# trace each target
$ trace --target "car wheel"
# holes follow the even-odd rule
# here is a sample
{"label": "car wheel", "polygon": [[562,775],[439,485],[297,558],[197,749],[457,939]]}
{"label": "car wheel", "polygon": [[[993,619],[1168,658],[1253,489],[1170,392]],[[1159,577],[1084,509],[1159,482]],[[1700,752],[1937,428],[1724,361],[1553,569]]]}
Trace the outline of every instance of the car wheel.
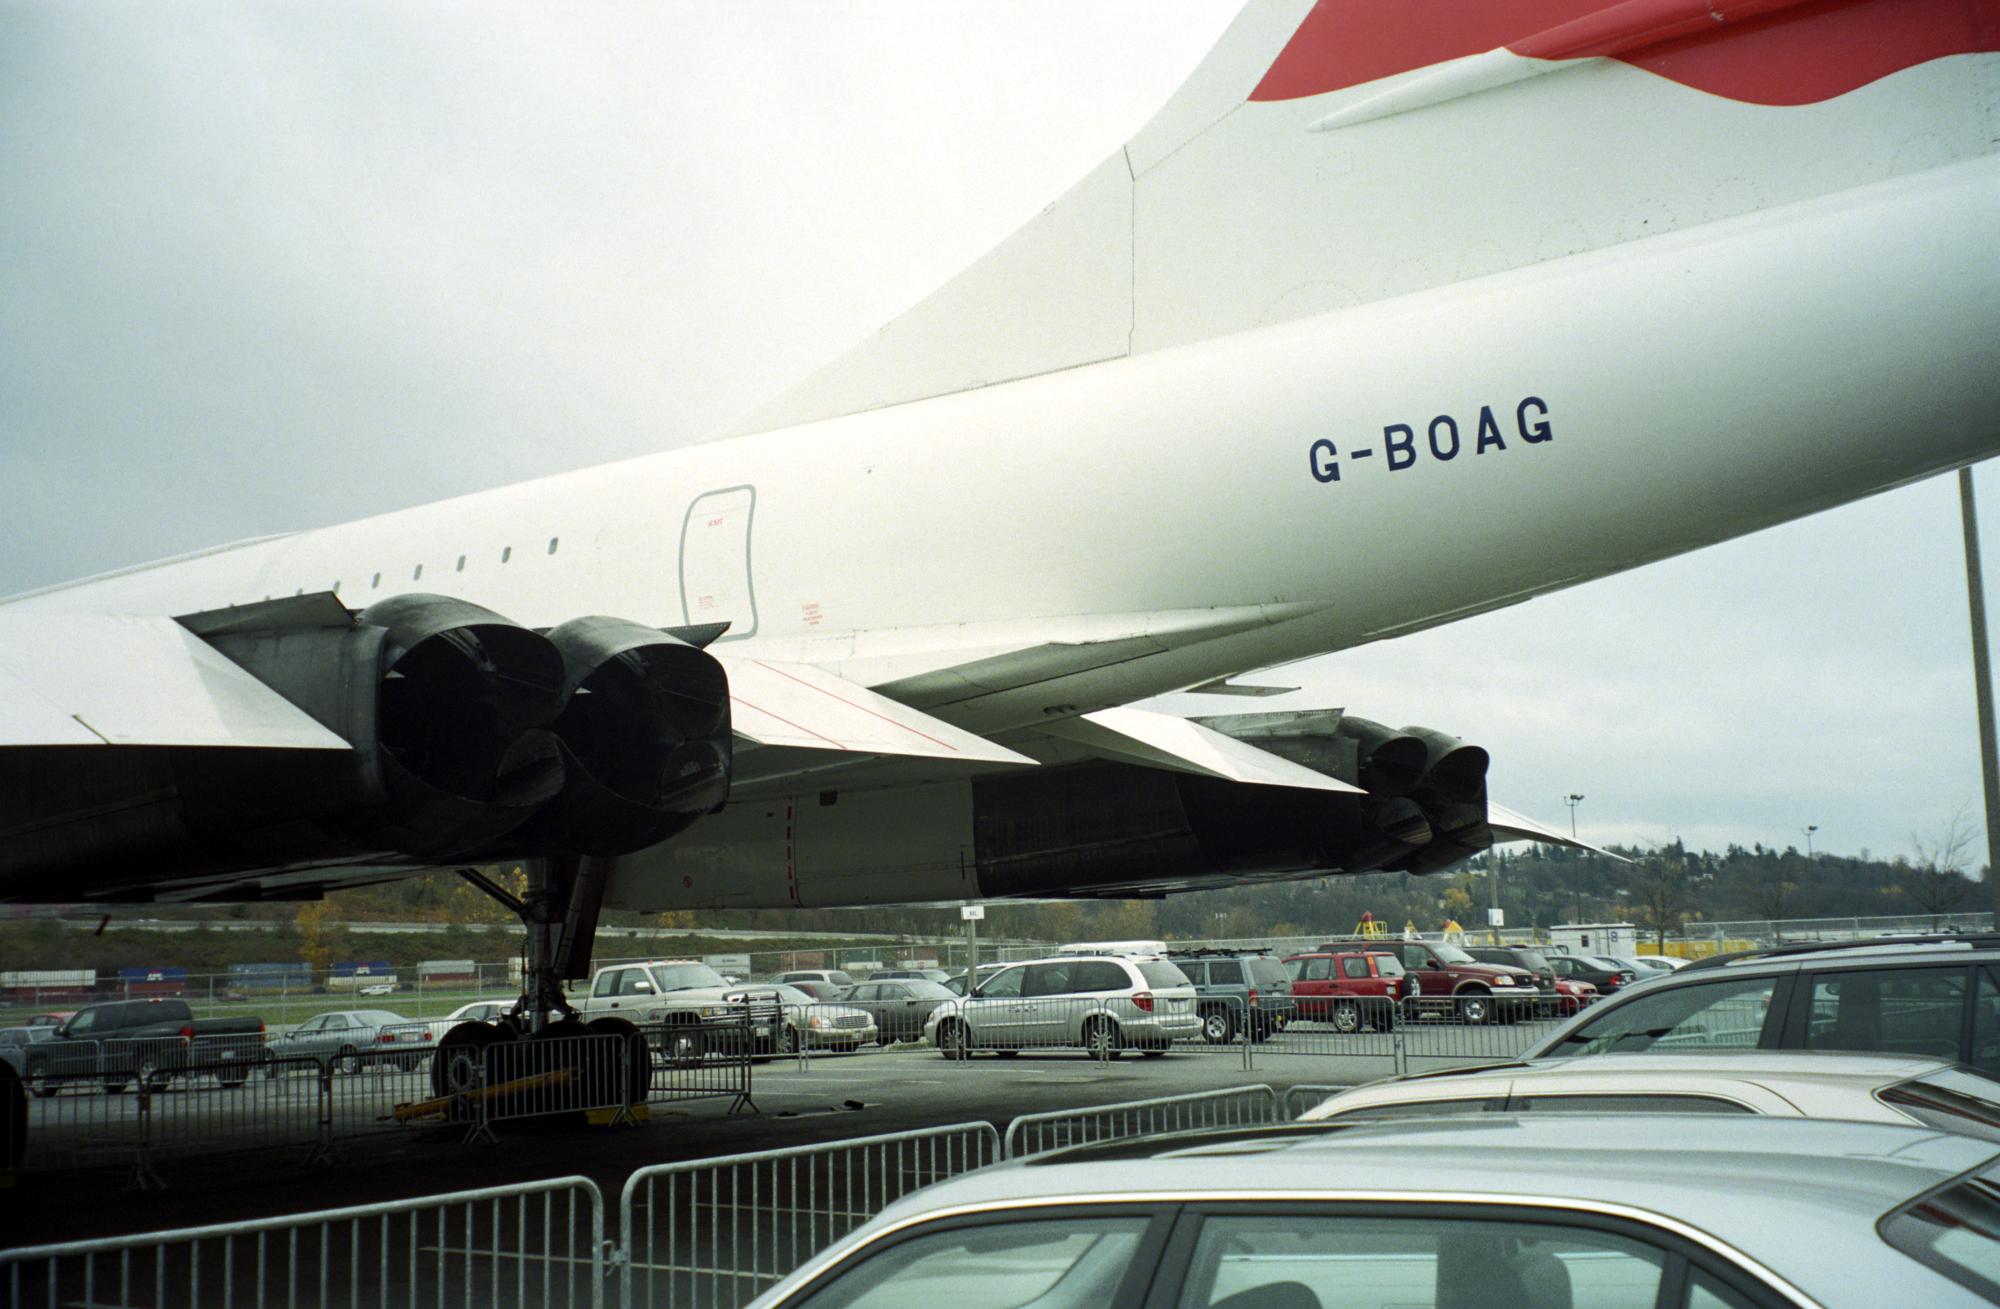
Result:
{"label": "car wheel", "polygon": [[29,1063],[27,1070],[27,1078],[30,1091],[35,1098],[48,1098],[55,1095],[61,1085],[49,1068],[45,1060],[38,1060]]}
{"label": "car wheel", "polygon": [[693,1029],[691,1025],[683,1025],[678,1028],[670,1028],[665,1037],[665,1057],[673,1067],[687,1068],[700,1064],[703,1054],[703,1043],[699,1032]]}
{"label": "car wheel", "polygon": [[1094,1018],[1087,1023],[1082,1034],[1084,1047],[1093,1058],[1104,1061],[1117,1059],[1123,1052],[1122,1036],[1116,1023],[1109,1018]]}
{"label": "car wheel", "polygon": [[357,1048],[344,1044],[337,1053],[334,1068],[336,1072],[344,1070],[351,1074],[359,1074],[362,1070],[362,1066],[359,1060]]}
{"label": "car wheel", "polygon": [[1464,1023],[1471,1025],[1483,1025],[1492,1019],[1491,996],[1486,992],[1466,992],[1459,995],[1459,1015]]}
{"label": "car wheel", "polygon": [[1332,1013],[1332,1025],[1338,1033],[1353,1033],[1358,1031],[1360,1026],[1359,1012],[1356,1006],[1350,1003],[1336,1006]]}
{"label": "car wheel", "polygon": [[1227,1044],[1233,1039],[1235,1027],[1233,1016],[1226,1007],[1212,1006],[1202,1016],[1202,1034],[1205,1041],[1211,1044]]}
{"label": "car wheel", "polygon": [[951,1021],[940,1025],[937,1035],[938,1048],[944,1059],[962,1061],[968,1058],[970,1053],[963,1024],[955,1021]]}
{"label": "car wheel", "polygon": [[797,1056],[801,1046],[801,1036],[796,1028],[786,1026],[778,1043],[779,1053],[788,1056]]}

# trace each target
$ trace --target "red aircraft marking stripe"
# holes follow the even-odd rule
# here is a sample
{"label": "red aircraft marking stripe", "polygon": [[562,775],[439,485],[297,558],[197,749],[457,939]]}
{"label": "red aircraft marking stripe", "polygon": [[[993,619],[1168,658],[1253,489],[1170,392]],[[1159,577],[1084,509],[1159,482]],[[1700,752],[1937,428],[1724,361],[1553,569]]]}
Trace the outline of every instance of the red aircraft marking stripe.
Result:
{"label": "red aircraft marking stripe", "polygon": [[[1774,8],[1736,0],[1637,0],[1607,7],[1597,0],[1319,0],[1249,98],[1280,101],[1319,95],[1501,47],[1538,58],[1574,58],[1606,54],[1675,82],[1725,98],[1767,105],[1800,105],[1829,99],[1911,66],[1958,54],[2000,51],[2000,0],[1812,0]],[[1626,45],[1638,31],[1686,32],[1639,47]]]}

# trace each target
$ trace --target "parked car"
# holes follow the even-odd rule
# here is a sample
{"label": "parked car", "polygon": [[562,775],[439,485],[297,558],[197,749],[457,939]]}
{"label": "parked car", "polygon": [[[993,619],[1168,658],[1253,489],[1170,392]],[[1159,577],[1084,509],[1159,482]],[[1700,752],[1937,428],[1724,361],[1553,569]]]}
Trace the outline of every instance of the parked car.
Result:
{"label": "parked car", "polygon": [[515,1003],[511,1000],[481,1000],[462,1005],[446,1017],[424,1021],[433,1044],[454,1027],[463,1022],[493,1023],[506,1016],[512,1009]]}
{"label": "parked car", "polygon": [[1630,984],[1636,975],[1634,969],[1598,956],[1560,953],[1548,956],[1549,963],[1559,976],[1573,981],[1587,982],[1597,987],[1601,994],[1609,995]]}
{"label": "parked car", "polygon": [[1540,951],[1528,946],[1467,946],[1466,952],[1480,962],[1506,965],[1527,970],[1534,977],[1537,990],[1535,1013],[1538,1017],[1554,1016],[1560,1010],[1560,994],[1557,986],[1558,976],[1547,957]]}
{"label": "parked car", "polygon": [[1341,941],[1320,945],[1319,952],[1362,949],[1396,953],[1405,970],[1420,985],[1423,1008],[1472,1024],[1530,1016],[1540,996],[1530,971],[1510,965],[1482,963],[1457,946],[1441,942],[1379,938]]}
{"label": "parked car", "polygon": [[1115,1059],[1128,1047],[1150,1056],[1164,1055],[1174,1041],[1196,1039],[1201,1033],[1195,989],[1172,961],[1116,955],[1076,955],[1004,966],[970,995],[933,1010],[926,1023],[925,1036],[948,1059],[965,1059],[973,1050],[988,1049],[1006,1057],[1027,1048],[1081,1047],[1099,1059]]}
{"label": "parked car", "polygon": [[1938,1057],[2000,1077],[2000,935],[1783,946],[1694,962],[1668,977],[1626,990],[1591,1007],[1528,1048],[1525,1058],[1593,1056],[1608,1053],[1669,1052],[1718,1047],[1856,1051]]}
{"label": "parked car", "polygon": [[1686,959],[1670,956],[1646,954],[1632,956],[1634,961],[1671,972],[1685,967],[1690,961]]}
{"label": "parked car", "polygon": [[1354,948],[1295,955],[1283,961],[1292,982],[1293,1003],[1300,1021],[1329,1022],[1340,1032],[1357,1032],[1368,1026],[1384,1031],[1397,1025],[1404,1001],[1421,996],[1421,984],[1407,974],[1397,954],[1385,950]]}
{"label": "parked car", "polygon": [[1248,1025],[1250,1038],[1261,1043],[1280,1030],[1294,1017],[1291,974],[1268,950],[1221,950],[1174,950],[1167,954],[1195,987],[1204,1040],[1218,1045],[1234,1041],[1241,1023]]}
{"label": "parked car", "polygon": [[825,1249],[754,1301],[755,1309],[930,1304],[976,1286],[981,1304],[1068,1306],[1141,1303],[1196,1309],[1304,1309],[1405,1304],[1450,1309],[1654,1309],[1909,1305],[1953,1309],[1992,1303],[2000,1260],[2000,1159],[1990,1142],[1913,1126],[1735,1115],[1494,1115],[1481,1118],[1323,1126],[1294,1124],[1114,1140],[980,1170],[909,1194]]}
{"label": "parked car", "polygon": [[1601,998],[1601,994],[1592,983],[1557,977],[1555,984],[1556,995],[1555,1008],[1558,1016],[1567,1017],[1596,1002]]}
{"label": "parked car", "polygon": [[59,1011],[32,1015],[23,1020],[23,1026],[39,1028],[52,1028],[59,1027],[75,1015],[75,1011]]}
{"label": "parked car", "polygon": [[1861,1054],[1742,1050],[1716,1050],[1664,1058],[1646,1055],[1605,1055],[1586,1060],[1560,1059],[1454,1070],[1373,1083],[1336,1094],[1299,1117],[1301,1121],[1374,1119],[1488,1113],[1737,1113],[1915,1124],[1973,1135],[2000,1145],[2000,1082],[1945,1060]]}
{"label": "parked car", "polygon": [[896,1041],[916,1041],[922,1039],[926,1020],[938,1006],[954,1002],[958,996],[937,982],[921,978],[894,978],[857,984],[839,997],[838,1004],[869,1014],[877,1030],[879,1040],[884,1044]]}
{"label": "parked car", "polygon": [[[321,1013],[270,1039],[267,1052],[271,1060],[312,1058],[322,1064],[332,1063],[336,1072],[355,1073],[367,1068],[391,1067],[404,1071],[416,1070],[433,1051],[437,1041],[428,1025],[387,1010],[346,1010]],[[267,1067],[268,1075],[275,1078],[287,1068],[274,1062]]]}
{"label": "parked car", "polygon": [[831,986],[832,990],[829,994],[837,994],[855,985],[857,979],[842,969],[815,969],[811,970],[795,970],[778,974],[773,981],[810,990],[803,983],[815,983]]}
{"label": "parked car", "polygon": [[803,978],[795,982],[774,981],[762,984],[770,986],[785,986],[808,997],[812,1001],[826,1003],[835,1001],[852,986],[843,986],[823,979],[813,978]]}
{"label": "parked car", "polygon": [[921,968],[893,968],[878,970],[870,976],[870,981],[903,980],[923,980],[943,984],[956,975],[952,970],[934,967]]}
{"label": "parked car", "polygon": [[[966,991],[966,974],[961,970],[941,984],[956,995],[963,996]],[[977,974],[979,981],[984,981],[1010,965],[1003,963],[978,965]]]}
{"label": "parked car", "polygon": [[[749,985],[726,993],[723,998],[733,1004],[748,1002],[756,1017],[754,1052],[791,1054],[803,1047],[849,1052],[880,1038],[875,1018],[863,1008],[821,1000],[801,988],[783,984],[767,983]],[[771,1014],[767,1026],[764,1013]]]}
{"label": "parked car", "polygon": [[241,1086],[263,1054],[266,1025],[254,1015],[196,1020],[187,1002],[177,997],[109,1002],[81,1008],[24,1051],[23,1074],[34,1096],[47,1097],[65,1084],[94,1083],[115,1094],[135,1081],[149,1090],[160,1090],[181,1075],[212,1074],[223,1087]]}

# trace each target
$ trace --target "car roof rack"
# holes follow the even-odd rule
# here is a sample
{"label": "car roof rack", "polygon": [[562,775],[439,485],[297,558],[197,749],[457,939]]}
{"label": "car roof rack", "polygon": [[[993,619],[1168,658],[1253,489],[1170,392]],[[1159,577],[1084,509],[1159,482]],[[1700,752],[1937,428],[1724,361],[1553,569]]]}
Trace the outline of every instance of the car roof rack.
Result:
{"label": "car roof rack", "polygon": [[1218,948],[1211,947],[1191,948],[1177,948],[1170,945],[1166,953],[1167,957],[1176,958],[1260,956],[1269,956],[1274,952],[1268,947]]}
{"label": "car roof rack", "polygon": [[2000,934],[1988,932],[1940,932],[1936,933],[1837,941],[1797,942],[1714,955],[1690,961],[1680,972],[1721,966],[1735,960],[1779,958],[1881,947],[1903,947],[1921,945],[1961,944],[1971,948],[2000,948]]}

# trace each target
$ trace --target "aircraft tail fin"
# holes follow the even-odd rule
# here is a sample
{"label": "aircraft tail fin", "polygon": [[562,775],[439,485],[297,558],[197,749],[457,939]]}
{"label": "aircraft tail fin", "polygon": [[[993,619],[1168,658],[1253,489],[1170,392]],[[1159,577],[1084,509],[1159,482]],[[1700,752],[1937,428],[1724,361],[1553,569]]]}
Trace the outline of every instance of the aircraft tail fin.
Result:
{"label": "aircraft tail fin", "polygon": [[2000,0],[1297,0],[1250,0],[1202,63],[1138,134],[1011,237],[874,335],[736,425],[734,432],[768,430],[1212,338],[1639,240],[1993,153],[2000,140]]}

